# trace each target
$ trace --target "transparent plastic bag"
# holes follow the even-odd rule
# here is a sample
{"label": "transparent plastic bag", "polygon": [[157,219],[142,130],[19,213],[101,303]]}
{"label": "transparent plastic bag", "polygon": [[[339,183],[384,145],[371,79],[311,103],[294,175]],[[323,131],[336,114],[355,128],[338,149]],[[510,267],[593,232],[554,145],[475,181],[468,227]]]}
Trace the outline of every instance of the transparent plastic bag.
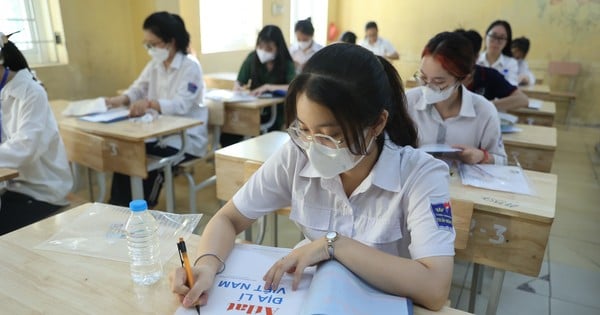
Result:
{"label": "transparent plastic bag", "polygon": [[[35,247],[37,249],[48,250],[125,262],[129,262],[126,234],[124,228],[131,212],[128,208],[98,203],[94,203],[83,213],[67,224],[50,238]],[[158,231],[160,243],[160,259],[163,264],[169,260],[177,251],[178,237],[188,238],[201,220],[202,214],[176,214],[150,210],[159,225]]]}

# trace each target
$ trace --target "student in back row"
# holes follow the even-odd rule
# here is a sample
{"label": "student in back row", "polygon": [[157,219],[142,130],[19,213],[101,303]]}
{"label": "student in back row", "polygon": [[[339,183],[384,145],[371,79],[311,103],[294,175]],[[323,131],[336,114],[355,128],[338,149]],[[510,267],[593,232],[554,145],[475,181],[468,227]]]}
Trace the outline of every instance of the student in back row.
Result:
{"label": "student in back row", "polygon": [[436,35],[429,41],[423,50],[420,68],[416,78],[422,87],[412,89],[407,92],[408,109],[411,116],[416,123],[419,133],[419,145],[432,144],[447,144],[462,150],[457,156],[463,163],[474,164],[484,163],[489,164],[506,164],[506,155],[503,144],[500,127],[500,123],[495,106],[481,96],[471,92],[463,85],[463,81],[472,73],[475,63],[475,59],[471,43],[461,34],[454,32],[444,32]]}
{"label": "student in back row", "polygon": [[[165,12],[156,12],[146,18],[143,24],[144,45],[152,59],[145,67],[140,75],[127,90],[123,95],[107,98],[106,101],[109,106],[117,106],[128,105],[131,117],[142,116],[147,112],[153,110],[164,115],[182,116],[207,122],[208,116],[207,108],[202,105],[204,86],[201,66],[196,58],[188,54],[188,47],[191,39],[183,21],[178,15]],[[186,142],[184,161],[206,154],[207,137],[207,128],[205,124],[186,130],[187,144]],[[109,203],[127,207],[132,198],[129,175],[114,173],[113,178]],[[181,139],[177,134],[155,141],[146,143],[146,153],[157,156],[170,156],[176,154],[182,147]],[[150,208],[157,204],[160,191],[164,181],[162,172],[156,171],[151,171],[143,182],[144,197]]]}
{"label": "student in back row", "polygon": [[[235,90],[249,89],[251,94],[258,96],[264,93],[269,92],[277,91],[283,94],[288,88],[288,86],[295,76],[296,72],[294,65],[282,32],[279,27],[272,25],[266,25],[259,33],[256,42],[256,50],[248,54],[243,62],[239,71],[237,79],[233,86]],[[222,147],[227,146],[242,140],[243,136],[225,133],[222,132],[220,140]],[[281,129],[284,119],[284,109],[283,104],[278,104],[275,123],[269,129],[269,131]],[[264,109],[261,115],[261,123],[269,121],[272,113],[270,107]]]}
{"label": "student in back row", "polygon": [[297,42],[290,47],[290,53],[295,65],[296,73],[300,73],[303,66],[312,55],[316,52],[323,47],[323,46],[313,41],[314,32],[314,28],[311,21],[311,18],[306,18],[308,19],[298,21],[295,26],[295,33]]}
{"label": "student in back row", "polygon": [[534,85],[536,81],[535,77],[530,70],[527,62],[525,59],[528,53],[530,46],[530,42],[528,38],[524,37],[519,37],[512,41],[511,50],[513,57],[517,60],[518,66],[518,81],[519,85]]}
{"label": "student in back row", "polygon": [[26,59],[14,44],[4,34],[0,33],[0,168],[16,169],[19,173],[18,177],[8,181],[5,187],[0,186],[0,235],[7,233],[45,218],[53,214],[63,206],[68,204],[66,198],[72,186],[72,178],[63,143],[60,137],[57,124],[52,112],[44,89],[31,73]]}
{"label": "student in back row", "polygon": [[518,84],[518,68],[517,61],[512,56],[511,48],[512,36],[512,32],[510,24],[508,22],[501,20],[496,20],[487,28],[485,37],[486,39],[485,44],[486,50],[480,54],[477,63],[482,66],[494,68],[503,75],[510,84],[517,86]]}
{"label": "student in back row", "polygon": [[367,49],[371,51],[376,55],[384,57],[390,60],[399,60],[399,55],[396,50],[390,42],[378,36],[378,27],[375,21],[371,21],[366,24],[365,29],[365,37],[360,43],[360,45]]}

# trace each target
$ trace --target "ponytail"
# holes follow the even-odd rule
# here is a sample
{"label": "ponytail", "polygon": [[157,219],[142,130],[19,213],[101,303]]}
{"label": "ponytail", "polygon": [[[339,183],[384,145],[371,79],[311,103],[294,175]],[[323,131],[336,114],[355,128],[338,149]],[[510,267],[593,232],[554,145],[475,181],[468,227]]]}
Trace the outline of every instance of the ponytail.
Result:
{"label": "ponytail", "polygon": [[403,146],[408,145],[417,148],[418,133],[417,129],[413,121],[410,117],[407,110],[407,101],[404,92],[401,79],[398,73],[391,63],[381,56],[377,56],[384,69],[391,91],[390,96],[390,100],[384,107],[389,114],[385,129],[391,141],[398,145]]}
{"label": "ponytail", "polygon": [[30,69],[28,64],[23,54],[19,50],[12,42],[7,40],[8,41],[4,42],[0,51],[1,58],[3,61],[3,66],[8,68],[12,71],[16,72],[23,69]]}

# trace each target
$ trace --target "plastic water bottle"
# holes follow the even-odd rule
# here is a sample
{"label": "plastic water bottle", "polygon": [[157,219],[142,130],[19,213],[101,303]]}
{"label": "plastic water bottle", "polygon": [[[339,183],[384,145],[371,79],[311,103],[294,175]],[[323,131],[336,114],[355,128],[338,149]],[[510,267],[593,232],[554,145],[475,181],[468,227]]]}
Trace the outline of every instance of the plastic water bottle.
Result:
{"label": "plastic water bottle", "polygon": [[125,227],[129,252],[131,277],[136,284],[146,285],[150,285],[158,281],[162,275],[162,266],[160,260],[160,254],[158,236],[158,224],[152,215],[147,209],[147,204],[145,200],[133,200],[130,204],[131,213]]}

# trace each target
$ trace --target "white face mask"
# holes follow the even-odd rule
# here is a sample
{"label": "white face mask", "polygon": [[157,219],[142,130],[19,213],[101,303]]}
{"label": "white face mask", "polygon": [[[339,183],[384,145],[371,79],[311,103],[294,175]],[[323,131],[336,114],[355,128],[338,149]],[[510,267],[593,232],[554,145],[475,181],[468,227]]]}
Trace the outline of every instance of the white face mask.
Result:
{"label": "white face mask", "polygon": [[168,59],[169,55],[169,50],[166,48],[161,48],[153,47],[149,49],[148,48],[148,53],[152,58],[152,60],[156,62],[161,63]]}
{"label": "white face mask", "polygon": [[260,62],[263,64],[270,61],[274,60],[276,56],[275,57],[275,53],[271,52],[268,52],[262,49],[257,48],[256,51],[256,53],[258,57]]}
{"label": "white face mask", "polygon": [[308,40],[310,41],[298,41],[298,45],[301,50],[305,50],[311,46],[312,42],[312,41]]}
{"label": "white face mask", "polygon": [[[310,142],[308,148],[306,151],[309,161],[314,169],[319,173],[322,178],[329,179],[354,168],[357,164],[361,162],[365,155],[357,156],[351,153],[348,148],[338,148],[340,149],[331,148],[315,142]],[[375,137],[373,137],[367,146],[367,153],[371,145]]]}
{"label": "white face mask", "polygon": [[451,96],[455,89],[457,85],[451,86],[453,87],[448,87],[445,89],[441,91],[437,91],[433,89],[426,85],[425,86],[421,86],[421,88],[426,104],[432,104],[437,103],[443,101],[447,99]]}

